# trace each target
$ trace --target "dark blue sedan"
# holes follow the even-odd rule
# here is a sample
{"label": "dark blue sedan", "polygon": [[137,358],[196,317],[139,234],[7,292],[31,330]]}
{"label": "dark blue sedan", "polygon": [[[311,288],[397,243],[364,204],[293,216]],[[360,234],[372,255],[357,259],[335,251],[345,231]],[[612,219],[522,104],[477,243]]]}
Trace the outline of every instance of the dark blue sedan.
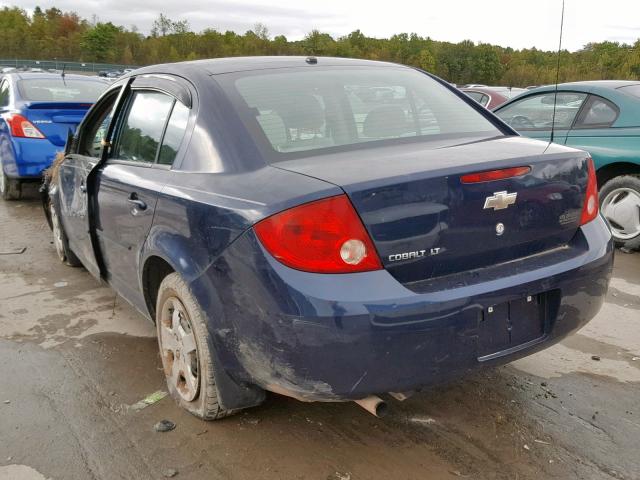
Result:
{"label": "dark blue sedan", "polygon": [[109,84],[104,80],[89,76],[39,73],[10,73],[0,79],[0,195],[6,200],[20,199],[21,193],[21,184],[26,181],[40,180],[44,170],[50,166],[57,152],[63,150],[70,131],[73,132],[97,98],[102,94]]}
{"label": "dark blue sedan", "polygon": [[495,366],[546,348],[583,326],[600,310],[609,282],[613,252],[611,234],[599,212],[594,164],[584,151],[521,137],[488,111],[441,80],[418,70],[388,63],[330,58],[266,57],[222,59],[145,67],[115,82],[88,113],[51,177],[49,209],[58,256],[70,265],[84,265],[93,276],[106,282],[157,325],[160,352],[169,391],[179,404],[202,419],[215,419],[262,402],[267,390],[307,401],[356,401],[379,415],[384,404],[376,395],[392,391],[395,397],[458,377],[482,366]]}

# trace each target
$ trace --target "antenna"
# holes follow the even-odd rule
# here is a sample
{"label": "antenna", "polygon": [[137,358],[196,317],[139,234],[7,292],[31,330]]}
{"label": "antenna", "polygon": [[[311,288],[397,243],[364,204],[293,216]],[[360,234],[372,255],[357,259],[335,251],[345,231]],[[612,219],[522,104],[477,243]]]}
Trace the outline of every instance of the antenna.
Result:
{"label": "antenna", "polygon": [[555,121],[556,113],[556,109],[558,89],[559,77],[560,63],[562,44],[563,28],[564,20],[565,4],[565,0],[562,0],[562,8],[560,28],[559,45],[558,49],[556,77],[554,95],[552,122],[550,139],[550,143],[554,142]]}

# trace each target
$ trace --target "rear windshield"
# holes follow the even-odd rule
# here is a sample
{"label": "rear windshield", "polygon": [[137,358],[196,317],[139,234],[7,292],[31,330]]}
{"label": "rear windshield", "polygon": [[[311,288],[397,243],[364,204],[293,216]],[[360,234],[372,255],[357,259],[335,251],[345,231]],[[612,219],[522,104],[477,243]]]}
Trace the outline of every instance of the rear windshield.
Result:
{"label": "rear windshield", "polygon": [[71,79],[65,79],[61,78],[26,79],[18,81],[18,87],[21,96],[24,100],[33,101],[49,101],[94,103],[104,91],[108,85],[102,81]]}
{"label": "rear windshield", "polygon": [[640,84],[634,84],[636,85],[623,86],[625,87],[620,87],[617,89],[626,94],[633,96],[637,98],[640,98]]}
{"label": "rear windshield", "polygon": [[268,151],[267,157],[276,161],[328,149],[337,150],[370,142],[390,143],[441,137],[474,136],[490,137],[503,134],[490,121],[448,89],[428,76],[415,70],[399,68],[330,67],[322,70],[309,68],[235,73],[216,77],[234,101],[241,117],[258,140]]}

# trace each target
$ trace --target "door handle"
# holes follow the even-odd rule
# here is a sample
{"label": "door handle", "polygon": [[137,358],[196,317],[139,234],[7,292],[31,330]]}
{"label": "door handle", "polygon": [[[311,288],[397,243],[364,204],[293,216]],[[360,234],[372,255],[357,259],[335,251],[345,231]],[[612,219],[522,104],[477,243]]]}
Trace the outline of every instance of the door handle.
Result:
{"label": "door handle", "polygon": [[147,205],[144,201],[140,200],[135,192],[132,192],[127,200],[127,201],[133,205],[134,205],[134,209],[141,211],[142,211],[146,210],[147,206]]}

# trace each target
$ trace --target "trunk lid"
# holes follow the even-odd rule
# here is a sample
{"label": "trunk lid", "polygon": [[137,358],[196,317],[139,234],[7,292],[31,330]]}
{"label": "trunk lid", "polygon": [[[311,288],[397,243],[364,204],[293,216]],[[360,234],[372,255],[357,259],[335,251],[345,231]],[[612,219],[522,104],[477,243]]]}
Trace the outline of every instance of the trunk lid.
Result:
{"label": "trunk lid", "polygon": [[[482,141],[427,143],[417,143],[306,158],[293,161],[279,162],[275,166],[327,181],[341,187],[348,195],[370,234],[385,268],[403,284],[461,272],[521,258],[566,245],[577,231],[587,185],[587,153],[520,137],[506,137]],[[532,171],[522,176],[480,183],[465,184],[459,179],[463,174],[528,165]],[[515,194],[515,203],[496,210],[490,206],[502,202],[489,201],[488,208],[484,208],[488,198],[501,200],[504,194]],[[503,224],[502,234],[497,224]]]}
{"label": "trunk lid", "polygon": [[92,103],[58,102],[32,102],[25,107],[24,112],[24,116],[40,130],[47,138],[52,143],[57,146],[64,147],[70,129],[73,133],[86,114],[91,107]]}

